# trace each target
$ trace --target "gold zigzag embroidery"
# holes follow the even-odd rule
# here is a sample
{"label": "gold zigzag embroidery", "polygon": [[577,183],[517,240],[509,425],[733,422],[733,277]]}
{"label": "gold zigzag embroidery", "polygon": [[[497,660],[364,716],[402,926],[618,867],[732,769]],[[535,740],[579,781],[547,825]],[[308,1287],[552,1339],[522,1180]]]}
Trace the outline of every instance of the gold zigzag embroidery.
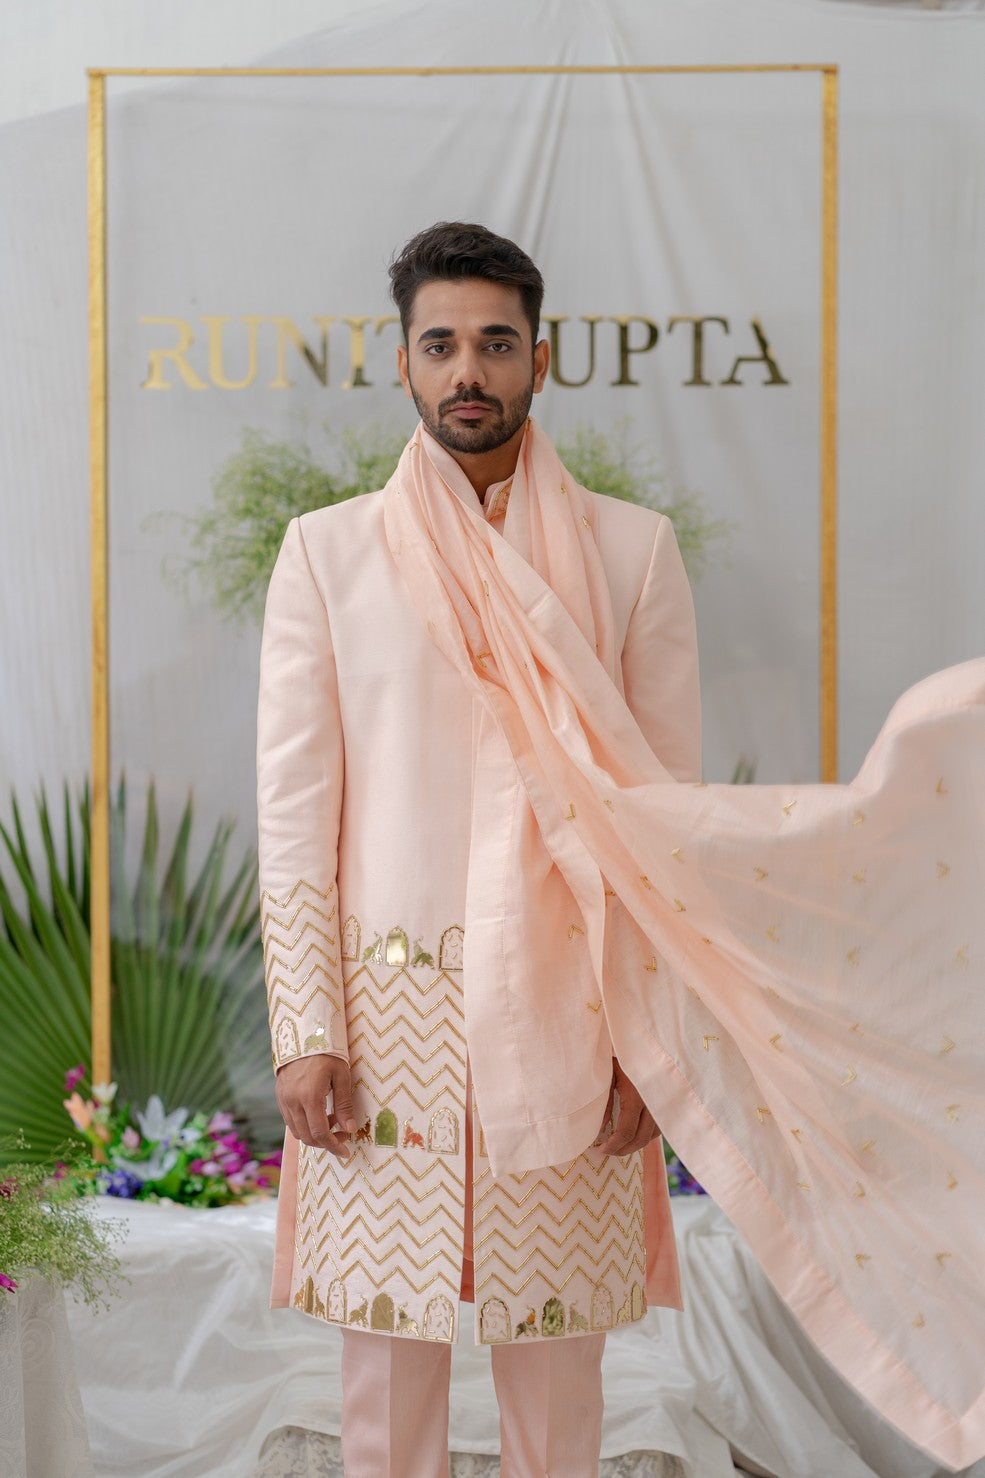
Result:
{"label": "gold zigzag embroidery", "polygon": [[464,1017],[462,985],[445,970],[440,970],[430,982],[423,984],[405,967],[399,967],[385,980],[378,980],[365,964],[346,977],[347,988],[363,976],[367,977],[367,982],[360,985],[351,995],[353,1002],[358,1001],[364,993],[369,994],[381,1010],[395,998],[392,986],[402,975],[413,990],[413,996],[408,992],[408,998],[429,995],[435,988],[443,983],[450,988],[446,994],[446,1000]]}
{"label": "gold zigzag embroidery", "polygon": [[520,1230],[532,1216],[539,1226],[543,1217],[549,1218],[559,1228],[580,1210],[596,1228],[605,1220],[618,1212],[623,1226],[629,1218],[642,1217],[641,1197],[634,1196],[623,1202],[614,1197],[606,1200],[601,1211],[594,1215],[582,1197],[562,1208],[559,1215],[547,1205],[533,1207],[526,1215],[515,1221],[510,1218],[508,1213],[502,1206],[495,1203],[480,1215],[478,1206],[474,1207],[474,1224],[477,1228],[491,1216],[500,1214],[509,1228],[514,1231]]}
{"label": "gold zigzag embroidery", "polygon": [[[370,1015],[361,1009],[361,1002],[365,996],[370,998],[373,1011],[373,1020],[386,1016],[397,1007],[413,1010],[414,1014],[424,1019],[443,1007],[447,1007],[464,1020],[464,1008],[458,996],[447,993],[438,996],[425,1008],[417,1004],[417,998],[406,992],[374,995],[367,985],[361,986],[355,993],[351,989],[351,979],[346,984],[346,995],[350,1011],[354,1015]],[[417,995],[428,996],[437,981],[425,990],[420,990]]]}
{"label": "gold zigzag embroidery", "polygon": [[[546,1179],[538,1179],[519,1197],[512,1195],[508,1186],[516,1181],[514,1177],[495,1183],[495,1190],[519,1211],[533,1195],[546,1194],[558,1199],[571,1194],[579,1184],[583,1184],[588,1192],[597,1200],[604,1195],[613,1195],[612,1182],[622,1191],[624,1196],[629,1196],[631,1186],[635,1191],[637,1181],[641,1179],[640,1171],[634,1169],[624,1182],[615,1174],[596,1186],[582,1173],[571,1186],[554,1189]],[[492,1192],[493,1187],[474,1198],[476,1207]],[[481,1177],[476,1179],[475,1186],[477,1191],[480,1179],[485,1179],[489,1172],[485,1171]]]}
{"label": "gold zigzag embroidery", "polygon": [[[338,1181],[340,1192],[348,1193],[357,1179],[361,1189],[354,1192],[353,1199],[357,1199],[361,1194],[386,1195],[395,1184],[400,1184],[417,1200],[433,1192],[426,1190],[421,1193],[411,1190],[411,1186],[405,1180],[421,1182],[429,1176],[434,1176],[437,1182],[432,1191],[443,1190],[448,1170],[445,1157],[430,1155],[426,1157],[423,1167],[419,1172],[415,1171],[405,1157],[401,1157],[395,1152],[393,1159],[401,1158],[397,1172],[380,1185],[374,1185],[372,1174],[368,1175],[365,1167],[353,1167],[347,1180],[337,1172],[333,1174],[331,1168],[327,1169],[320,1175],[314,1170],[307,1172],[321,1187],[328,1176]],[[379,1169],[383,1171],[390,1168],[392,1161]]]}
{"label": "gold zigzag embroidery", "polygon": [[[642,1248],[642,1239],[636,1239],[628,1244],[611,1237],[604,1247],[598,1250],[592,1238],[586,1244],[576,1239],[571,1242],[561,1241],[553,1244],[558,1255],[554,1257],[543,1242],[532,1243],[520,1264],[511,1260],[511,1254],[502,1252],[494,1245],[482,1248],[482,1265],[488,1271],[490,1264],[498,1261],[505,1270],[504,1281],[506,1276],[522,1273],[534,1263],[541,1269],[548,1268],[556,1275],[574,1258],[580,1255],[590,1262],[608,1257],[612,1260],[621,1259],[623,1266],[631,1265],[634,1259],[634,1248]],[[641,1255],[637,1260],[644,1262]]]}
{"label": "gold zigzag embroidery", "polygon": [[[374,1065],[352,1053],[351,1058],[353,1070],[358,1066],[361,1080],[365,1088],[375,1097],[379,1095],[374,1089],[374,1083],[385,1084],[398,1072],[402,1070],[415,1079],[421,1089],[426,1091],[444,1073],[457,1084],[463,1097],[465,1093],[465,1078],[457,1073],[451,1063],[442,1064],[428,1077],[421,1077],[410,1062],[399,1062],[387,1073],[377,1072]],[[456,1057],[452,1062],[464,1069],[465,1061]]]}
{"label": "gold zigzag embroidery", "polygon": [[[490,1242],[497,1242],[501,1249],[505,1247],[513,1254],[517,1254],[532,1241],[542,1236],[556,1248],[563,1249],[573,1242],[578,1246],[577,1233],[581,1232],[591,1242],[600,1243],[613,1227],[623,1236],[612,1235],[607,1246],[615,1243],[623,1254],[628,1256],[632,1245],[643,1236],[643,1217],[641,1211],[629,1219],[627,1224],[614,1215],[610,1216],[603,1227],[595,1230],[579,1218],[558,1237],[553,1236],[542,1224],[538,1224],[524,1236],[515,1241],[501,1228],[494,1228],[473,1243],[476,1249]],[[505,1251],[500,1250],[498,1255],[507,1256]],[[489,1255],[497,1249],[491,1249]]]}
{"label": "gold zigzag embroidery", "polygon": [[[589,1254],[587,1267],[578,1264],[556,1287],[556,1293],[562,1292],[574,1278],[581,1276],[592,1286],[611,1277],[622,1283],[628,1283],[633,1273],[637,1271],[645,1279],[645,1267],[641,1258],[635,1258],[628,1268],[611,1261],[600,1273]],[[502,1273],[496,1275],[497,1291],[501,1290],[515,1298],[521,1297],[532,1283],[545,1281],[542,1274],[536,1272],[530,1274],[520,1282],[514,1284]],[[480,1276],[480,1264],[476,1262],[476,1291],[478,1296],[493,1279],[488,1276]]]}
{"label": "gold zigzag embroidery", "polygon": [[277,988],[281,987],[293,996],[307,988],[314,977],[320,976],[327,986],[331,988],[330,992],[323,987],[316,987],[316,993],[331,994],[341,1003],[342,990],[337,978],[333,977],[324,966],[319,965],[314,967],[298,980],[280,975],[268,979],[268,997],[273,997]]}
{"label": "gold zigzag embroidery", "polygon": [[[406,1038],[398,1037],[384,1049],[377,1044],[402,1025],[420,1042],[426,1042],[437,1032],[446,1032],[446,1023],[442,1020],[437,1020],[425,1030],[421,1030],[416,1022],[406,1015],[402,1013],[392,1020],[380,1026],[361,1031],[352,1031],[350,1039],[353,1044],[361,1040],[373,1041],[375,1055],[384,1056],[394,1049],[406,1044]],[[357,1018],[351,1018],[353,1028]],[[446,1044],[441,1042],[439,1048]]]}
{"label": "gold zigzag embroidery", "polygon": [[[269,998],[269,1003],[271,1014],[277,1008],[297,1017],[303,1016],[315,1002],[323,1002],[326,998],[326,992],[316,987],[303,1000],[296,1002],[291,1000],[280,993]],[[334,1009],[341,1009],[341,1003],[337,1001],[331,1003]]]}
{"label": "gold zigzag embroidery", "polygon": [[326,963],[321,966],[313,966],[328,971],[340,972],[340,961],[337,955],[330,952],[320,944],[311,941],[299,957],[295,958],[289,950],[285,956],[271,950],[265,952],[265,968],[268,974],[276,967],[285,969],[294,975],[304,967],[310,955],[314,954]]}
{"label": "gold zigzag embroidery", "polygon": [[[375,1230],[360,1216],[350,1227],[340,1228],[333,1222],[327,1231],[322,1230],[331,1218],[325,1218],[305,1233],[308,1243],[320,1254],[326,1241],[335,1246],[363,1246],[374,1245],[379,1256],[387,1256],[381,1250],[381,1244],[389,1237],[397,1237],[397,1244],[392,1250],[392,1255],[398,1255],[411,1244],[420,1254],[437,1241],[445,1244],[445,1250],[453,1254],[459,1238],[451,1227],[438,1227],[420,1239],[399,1220],[400,1208],[396,1206],[395,1210],[398,1220],[391,1226]],[[353,1229],[362,1221],[364,1236],[357,1236]],[[417,1267],[423,1266],[422,1259],[418,1257],[412,1259]]]}

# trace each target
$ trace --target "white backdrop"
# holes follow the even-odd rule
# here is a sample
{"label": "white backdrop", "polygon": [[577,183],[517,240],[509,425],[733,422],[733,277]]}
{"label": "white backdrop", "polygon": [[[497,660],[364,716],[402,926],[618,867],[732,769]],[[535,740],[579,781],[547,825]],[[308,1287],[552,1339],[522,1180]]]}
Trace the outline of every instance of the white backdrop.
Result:
{"label": "white backdrop", "polygon": [[[697,489],[710,512],[736,524],[728,564],[715,564],[697,588],[706,706],[706,773],[726,777],[740,752],[757,759],[760,779],[811,779],[817,772],[817,295],[819,220],[819,80],[803,77],[515,80],[168,84],[117,96],[110,117],[111,486],[113,763],[138,778],[154,772],[170,802],[194,783],[204,810],[240,815],[245,843],[252,827],[252,722],[257,634],[222,624],[199,593],[185,603],[160,580],[161,560],[181,539],[147,529],[146,514],[205,507],[211,477],[249,424],[281,435],[378,419],[410,425],[407,405],[388,382],[393,329],[367,341],[368,389],[344,390],[349,330],[333,326],[326,388],[288,351],[293,390],[274,390],[273,327],[259,330],[257,380],[244,390],[145,390],[149,347],[173,342],[173,330],[139,324],[142,316],[182,317],[197,333],[189,358],[208,379],[202,315],[227,315],[226,375],[243,377],[248,342],[241,315],[288,315],[315,345],[314,315],[386,315],[385,258],[413,231],[441,215],[480,218],[525,244],[546,272],[546,313],[571,316],[562,341],[568,378],[584,373],[582,314],[647,316],[661,329],[654,351],[631,358],[636,386],[618,385],[617,325],[599,324],[596,377],[581,390],[551,385],[536,410],[551,431],[630,415],[632,436],[660,458],[674,483]],[[980,482],[985,442],[976,388],[985,342],[984,99],[985,25],[980,17],[893,12],[808,0],[691,0],[686,4],[557,0],[532,9],[507,0],[480,22],[444,0],[381,7],[262,60],[280,65],[836,61],[842,68],[840,695],[842,774],[852,773],[895,696],[927,671],[981,652],[985,643]],[[0,778],[22,788],[82,773],[88,762],[88,647],[83,118],[74,111],[0,129],[0,156],[9,200],[1,290],[8,339],[0,417],[4,465]],[[764,385],[762,365],[743,366],[743,387],[722,385],[737,354],[756,354],[750,317],[760,318],[788,385]],[[691,386],[691,330],[668,319],[689,313],[728,317],[730,337],[708,326],[705,387]]]}

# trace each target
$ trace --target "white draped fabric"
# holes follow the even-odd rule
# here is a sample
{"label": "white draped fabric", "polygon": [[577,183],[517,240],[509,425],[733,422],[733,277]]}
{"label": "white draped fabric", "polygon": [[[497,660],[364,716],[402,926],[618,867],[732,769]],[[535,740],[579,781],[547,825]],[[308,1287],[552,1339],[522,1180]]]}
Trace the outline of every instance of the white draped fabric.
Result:
{"label": "white draped fabric", "polygon": [[[264,1478],[295,1477],[294,1461],[303,1444],[282,1432],[286,1427],[337,1435],[340,1429],[340,1340],[336,1330],[289,1310],[271,1311],[266,1305],[276,1217],[273,1201],[215,1211],[103,1201],[96,1214],[129,1230],[120,1252],[131,1284],[105,1315],[70,1306],[70,1327],[98,1478],[243,1478],[256,1472]],[[942,1478],[943,1472],[878,1419],[807,1344],[726,1219],[707,1198],[679,1198],[672,1203],[686,1300],[686,1312],[658,1311],[609,1337],[603,1369],[607,1404],[602,1457],[611,1462],[631,1452],[651,1455],[638,1478],[732,1478],[729,1445],[777,1478]],[[487,1349],[461,1343],[453,1351],[451,1450],[480,1457],[498,1451],[498,1419]],[[331,1473],[324,1446],[312,1440],[309,1453]],[[966,1472],[963,1478],[985,1478],[985,1460]],[[265,1444],[270,1472],[259,1462]],[[668,1455],[654,1473],[656,1453]]]}
{"label": "white draped fabric", "polygon": [[24,1277],[15,1293],[0,1290],[0,1475],[4,1478],[95,1478],[66,1313],[65,1295],[42,1278]]}

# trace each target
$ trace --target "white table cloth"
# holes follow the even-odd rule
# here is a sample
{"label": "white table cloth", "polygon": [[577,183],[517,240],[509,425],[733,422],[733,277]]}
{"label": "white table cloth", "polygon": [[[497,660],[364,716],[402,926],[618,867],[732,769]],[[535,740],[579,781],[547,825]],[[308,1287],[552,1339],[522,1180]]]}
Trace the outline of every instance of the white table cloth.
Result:
{"label": "white table cloth", "polygon": [[94,1478],[63,1293],[41,1278],[24,1278],[16,1292],[0,1290],[0,1475],[4,1478]]}
{"label": "white table cloth", "polygon": [[[274,1234],[273,1202],[210,1211],[109,1201],[99,1202],[98,1216],[127,1222],[128,1236],[120,1251],[130,1283],[107,1315],[70,1307],[70,1321],[97,1478],[327,1478],[336,1471],[333,1446],[285,1429],[337,1435],[340,1427],[340,1331],[292,1310],[270,1311],[266,1304]],[[685,1287],[686,1312],[652,1311],[640,1325],[619,1330],[609,1338],[603,1367],[607,1406],[602,1448],[607,1478],[733,1478],[730,1443],[759,1469],[787,1478],[939,1478],[940,1470],[884,1426],[832,1372],[801,1336],[726,1219],[707,1198],[679,1198],[673,1205]],[[496,1469],[483,1458],[498,1452],[498,1419],[487,1350],[460,1342],[454,1349],[450,1446],[461,1457],[452,1469],[457,1478],[477,1478]],[[985,1463],[979,1463],[966,1478],[985,1478]],[[664,1459],[620,1456],[665,1453]]]}

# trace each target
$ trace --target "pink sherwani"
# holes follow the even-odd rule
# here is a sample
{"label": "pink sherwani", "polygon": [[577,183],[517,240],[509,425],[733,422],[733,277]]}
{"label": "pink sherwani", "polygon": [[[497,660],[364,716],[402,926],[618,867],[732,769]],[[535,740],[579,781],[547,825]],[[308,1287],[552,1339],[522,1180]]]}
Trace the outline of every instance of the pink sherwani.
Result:
{"label": "pink sherwani", "polygon": [[[382,494],[377,492],[291,522],[270,584],[264,628],[258,730],[258,791],[263,934],[275,1066],[317,1051],[349,1055],[359,1135],[348,1164],[287,1139],[272,1299],[337,1323],[435,1340],[455,1338],[464,1243],[468,1020],[478,1018],[486,981],[469,977],[464,930],[478,705],[421,625],[401,582],[384,534]],[[600,1125],[562,1113],[553,1142],[570,1147],[562,1164],[493,1177],[485,1150],[481,1100],[473,1107],[475,1336],[488,1344],[601,1331],[642,1317],[648,1301],[679,1307],[679,1285],[661,1153],[607,1159],[588,1147]],[[696,779],[700,761],[697,665],[692,601],[670,523],[661,515],[613,499],[596,497],[598,544],[611,591],[624,695],[653,750],[675,778]],[[585,992],[585,1033],[597,1055],[611,1054],[602,1002]],[[485,516],[501,529],[510,486],[487,492]],[[568,963],[557,958],[551,989],[566,988]],[[545,1060],[558,1048],[548,1033],[535,1045]],[[570,989],[583,993],[584,980],[572,974]]]}

